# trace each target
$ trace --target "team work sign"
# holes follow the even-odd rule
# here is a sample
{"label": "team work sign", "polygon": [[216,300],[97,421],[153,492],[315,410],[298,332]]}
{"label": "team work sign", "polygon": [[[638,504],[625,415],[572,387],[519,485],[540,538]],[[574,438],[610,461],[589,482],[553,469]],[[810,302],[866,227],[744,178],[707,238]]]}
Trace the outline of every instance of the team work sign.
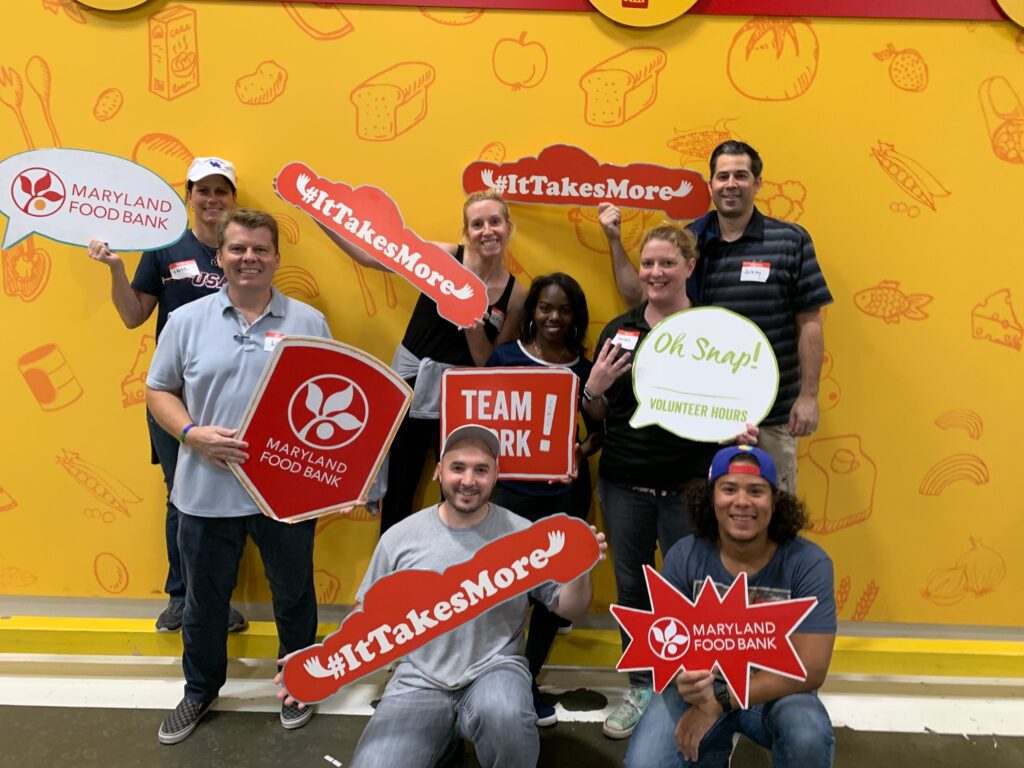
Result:
{"label": "team work sign", "polygon": [[249,442],[249,460],[229,466],[265,514],[280,521],[293,522],[331,514],[364,499],[412,398],[410,387],[387,366],[365,352],[333,340],[294,336],[279,340],[246,410],[237,438]]}
{"label": "team work sign", "polygon": [[457,427],[471,423],[490,427],[498,433],[501,449],[499,461],[499,479],[557,480],[575,472],[576,421],[578,410],[578,378],[569,370],[561,368],[498,367],[481,369],[449,369],[442,378],[441,441]]}

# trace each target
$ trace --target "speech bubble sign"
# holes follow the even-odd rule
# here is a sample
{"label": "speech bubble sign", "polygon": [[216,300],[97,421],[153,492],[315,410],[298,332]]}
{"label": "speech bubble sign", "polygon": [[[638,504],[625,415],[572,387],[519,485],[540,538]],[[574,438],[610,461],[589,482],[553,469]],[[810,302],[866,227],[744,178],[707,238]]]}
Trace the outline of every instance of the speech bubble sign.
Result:
{"label": "speech bubble sign", "polygon": [[564,584],[588,572],[601,557],[597,537],[586,522],[561,513],[544,518],[525,529],[487,543],[470,559],[440,572],[413,569],[398,571],[379,579],[366,593],[361,608],[348,615],[337,630],[319,643],[292,654],[283,668],[283,684],[292,697],[307,704],[323,701],[342,687],[392,663],[415,649],[481,615],[488,610],[549,581]]}
{"label": "speech bubble sign", "polygon": [[672,680],[680,669],[695,670],[718,668],[742,708],[747,708],[750,674],[754,666],[797,680],[806,680],[806,670],[789,637],[817,604],[817,597],[810,597],[751,604],[747,586],[747,573],[741,572],[722,596],[710,576],[705,578],[695,602],[690,600],[650,566],[644,565],[645,577],[652,608],[649,612],[612,604],[610,611],[631,640],[616,666],[619,671],[651,670],[655,690],[661,692]]}
{"label": "speech bubble sign", "polygon": [[449,369],[443,374],[441,386],[441,442],[457,427],[473,423],[490,427],[498,433],[500,442],[499,479],[540,480],[557,480],[574,473],[579,379],[571,370],[561,368],[519,367],[496,367],[479,369]]}
{"label": "speech bubble sign", "polygon": [[19,153],[0,161],[0,211],[9,218],[2,246],[7,249],[34,233],[65,244],[85,246],[93,239],[102,239],[112,250],[133,251],[157,249],[174,243],[183,235],[188,225],[185,205],[173,188],[153,171],[124,158],[96,151],[73,149],[42,149]]}
{"label": "speech bubble sign", "polygon": [[729,440],[743,432],[748,422],[759,423],[771,409],[778,390],[778,364],[768,339],[755,323],[729,310],[719,307],[702,307],[683,311],[664,319],[650,331],[636,351],[633,367],[633,387],[638,406],[630,422],[635,429],[654,424],[683,438],[706,442]]}

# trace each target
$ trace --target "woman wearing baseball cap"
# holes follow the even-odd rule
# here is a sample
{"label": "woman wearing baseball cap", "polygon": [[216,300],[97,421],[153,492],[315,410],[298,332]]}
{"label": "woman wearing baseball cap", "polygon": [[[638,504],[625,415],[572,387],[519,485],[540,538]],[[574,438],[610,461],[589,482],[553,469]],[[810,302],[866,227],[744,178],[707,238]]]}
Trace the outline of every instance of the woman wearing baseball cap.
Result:
{"label": "woman wearing baseball cap", "polygon": [[[219,157],[195,157],[187,170],[186,203],[190,212],[191,228],[175,243],[167,247],[143,253],[132,281],[128,282],[124,261],[101,240],[93,240],[88,247],[88,256],[110,267],[112,301],[125,327],[131,330],[140,326],[157,310],[156,334],[158,339],[170,313],[179,307],[217,291],[225,282],[223,273],[216,260],[218,219],[236,207],[236,173],[232,163]],[[178,512],[168,499],[165,532],[169,568],[165,586],[170,602],[155,623],[158,632],[180,632],[185,598],[185,586],[177,544]],[[147,420],[151,439],[152,463],[160,463],[169,498],[177,462],[178,441],[158,426],[147,409]],[[229,631],[240,631],[248,625],[240,613],[232,607],[229,619]]]}

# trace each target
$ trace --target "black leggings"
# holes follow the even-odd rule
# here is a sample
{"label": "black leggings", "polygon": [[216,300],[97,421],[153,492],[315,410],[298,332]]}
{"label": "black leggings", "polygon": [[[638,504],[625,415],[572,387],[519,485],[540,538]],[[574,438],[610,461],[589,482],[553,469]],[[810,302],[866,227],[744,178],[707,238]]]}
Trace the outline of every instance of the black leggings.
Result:
{"label": "black leggings", "polygon": [[381,533],[415,512],[414,505],[417,487],[429,451],[437,461],[440,441],[440,421],[436,419],[416,419],[406,415],[390,447],[387,489],[382,501],[381,516]]}

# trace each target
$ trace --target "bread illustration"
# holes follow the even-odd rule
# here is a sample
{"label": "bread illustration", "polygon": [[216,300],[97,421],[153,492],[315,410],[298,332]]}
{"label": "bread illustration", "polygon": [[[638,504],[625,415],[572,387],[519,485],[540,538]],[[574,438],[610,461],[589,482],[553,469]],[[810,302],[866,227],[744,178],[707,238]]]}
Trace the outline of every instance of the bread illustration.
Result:
{"label": "bread illustration", "polygon": [[251,105],[261,105],[271,103],[283,93],[287,80],[287,72],[273,60],[261,62],[254,73],[244,75],[235,82],[235,90],[238,100],[244,104]]}
{"label": "bread illustration", "polygon": [[629,49],[599,63],[583,74],[580,80],[580,85],[586,95],[584,120],[587,124],[600,127],[619,126],[631,119],[654,103],[657,97],[658,75],[667,63],[666,53],[658,48],[640,47]]}
{"label": "bread illustration", "polygon": [[383,141],[392,140],[421,121],[428,111],[427,90],[435,78],[435,70],[430,64],[419,62],[401,62],[374,75],[356,87],[350,94],[350,100],[356,108],[356,131],[359,138],[371,141]]}

